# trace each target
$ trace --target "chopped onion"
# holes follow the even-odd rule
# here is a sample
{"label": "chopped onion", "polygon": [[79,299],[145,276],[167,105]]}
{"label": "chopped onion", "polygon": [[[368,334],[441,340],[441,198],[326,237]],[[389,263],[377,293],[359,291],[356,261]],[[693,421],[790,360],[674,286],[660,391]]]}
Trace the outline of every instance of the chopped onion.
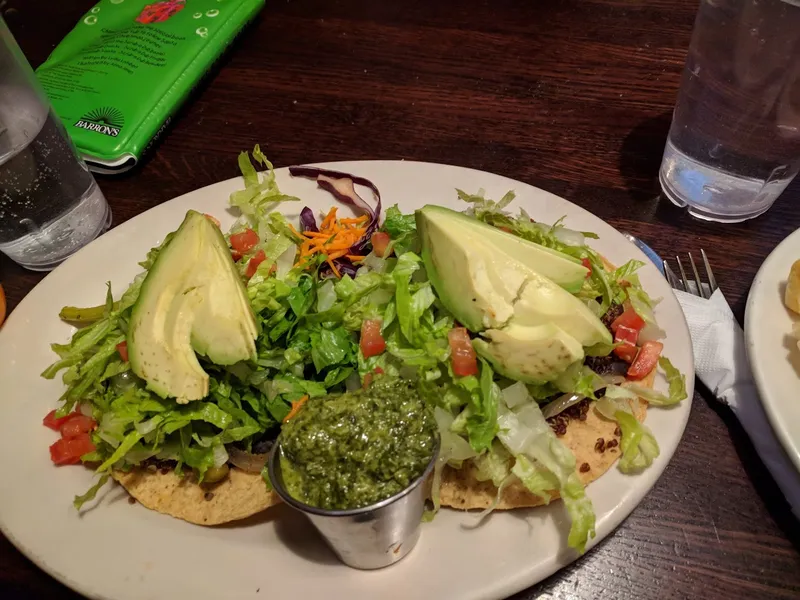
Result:
{"label": "chopped onion", "polygon": [[241,450],[232,445],[228,446],[229,459],[232,464],[243,471],[251,473],[260,473],[266,462],[268,457],[268,453],[260,454],[255,454]]}
{"label": "chopped onion", "polygon": [[546,420],[559,414],[568,408],[582,401],[587,397],[579,394],[566,393],[560,396],[546,405],[542,409],[542,413]]}
{"label": "chopped onion", "polygon": [[554,231],[554,236],[561,242],[570,246],[581,246],[585,245],[585,236],[580,232],[561,227],[557,227]]}
{"label": "chopped onion", "polygon": [[503,399],[508,408],[512,409],[529,401],[530,397],[527,388],[523,382],[517,382],[502,390]]}
{"label": "chopped onion", "polygon": [[92,417],[93,415],[92,408],[91,404],[87,402],[88,403],[82,403],[78,405],[79,412],[85,416]]}
{"label": "chopped onion", "polygon": [[619,374],[615,374],[611,373],[613,374],[609,374],[602,376],[602,378],[606,384],[614,385],[618,385],[626,381],[626,376]]}

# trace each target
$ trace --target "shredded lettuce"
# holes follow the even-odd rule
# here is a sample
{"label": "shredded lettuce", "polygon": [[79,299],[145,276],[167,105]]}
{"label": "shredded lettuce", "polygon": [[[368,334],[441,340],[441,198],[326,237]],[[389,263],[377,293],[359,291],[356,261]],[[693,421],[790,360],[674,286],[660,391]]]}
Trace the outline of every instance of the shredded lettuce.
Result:
{"label": "shredded lettuce", "polygon": [[495,440],[487,452],[481,454],[473,459],[476,469],[476,478],[480,481],[492,481],[493,485],[499,488],[502,483],[506,481],[511,473],[511,465],[514,461],[511,455],[502,444]]}
{"label": "shredded lettuce", "polygon": [[403,215],[397,206],[397,204],[387,209],[382,230],[390,235],[390,244],[385,254],[388,255],[391,250],[398,256],[410,251],[417,252],[419,244],[416,228],[415,218],[413,214]]}
{"label": "shredded lettuce", "polygon": [[272,163],[261,152],[259,145],[256,145],[252,153],[256,163],[266,169],[260,177],[252,163],[247,152],[240,153],[238,161],[245,185],[245,189],[233,192],[230,197],[231,205],[238,208],[248,219],[252,225],[257,227],[259,222],[268,218],[269,213],[277,208],[278,203],[289,201],[299,201],[299,198],[281,193],[277,185]]}
{"label": "shredded lettuce", "polygon": [[576,460],[573,454],[556,436],[545,419],[537,403],[531,401],[517,411],[509,411],[498,418],[500,429],[497,437],[515,458],[516,462],[512,470],[530,491],[548,501],[548,491],[558,490],[572,519],[568,542],[571,547],[584,552],[587,541],[595,535],[595,515],[591,502],[585,494],[584,487],[576,473]]}
{"label": "shredded lettuce", "polygon": [[667,357],[661,356],[658,364],[664,371],[669,387],[669,404],[675,404],[687,398],[688,396],[686,388],[686,378],[671,362]]}
{"label": "shredded lettuce", "polygon": [[619,393],[609,395],[607,390],[606,396],[598,401],[594,407],[606,418],[616,421],[620,429],[621,435],[620,446],[622,453],[619,463],[619,469],[624,473],[636,473],[650,466],[660,452],[657,442],[651,431],[636,419],[628,401],[624,396],[631,392]]}
{"label": "shredded lettuce", "polygon": [[93,500],[100,489],[106,484],[110,477],[108,474],[104,474],[98,479],[96,483],[91,486],[84,494],[75,496],[73,503],[74,507],[79,511],[85,503]]}
{"label": "shredded lettuce", "polygon": [[642,397],[654,406],[671,406],[680,402],[688,397],[685,384],[685,375],[681,374],[679,370],[672,365],[668,358],[662,356],[659,360],[659,365],[664,372],[669,386],[668,396],[651,388],[631,382],[625,383],[624,387],[610,386],[606,391],[606,395],[615,398],[631,398]]}

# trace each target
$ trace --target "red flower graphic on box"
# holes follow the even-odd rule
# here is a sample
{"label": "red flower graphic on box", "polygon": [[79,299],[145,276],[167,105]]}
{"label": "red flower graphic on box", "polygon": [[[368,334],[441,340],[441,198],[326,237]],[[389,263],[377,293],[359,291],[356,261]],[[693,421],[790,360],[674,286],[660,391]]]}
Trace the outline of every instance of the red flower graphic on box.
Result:
{"label": "red flower graphic on box", "polygon": [[185,0],[166,0],[145,6],[135,21],[144,24],[148,24],[166,21],[185,7]]}

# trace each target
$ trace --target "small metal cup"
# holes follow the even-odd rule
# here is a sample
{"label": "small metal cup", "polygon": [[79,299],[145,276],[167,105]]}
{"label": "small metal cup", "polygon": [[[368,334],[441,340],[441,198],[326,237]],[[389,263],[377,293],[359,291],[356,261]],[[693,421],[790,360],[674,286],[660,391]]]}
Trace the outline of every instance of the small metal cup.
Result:
{"label": "small metal cup", "polygon": [[419,538],[427,491],[426,482],[435,464],[439,449],[438,439],[432,459],[422,474],[405,489],[395,495],[371,505],[355,509],[341,510],[328,510],[307,505],[292,497],[283,485],[280,461],[280,442],[275,444],[269,457],[268,466],[269,477],[275,491],[285,503],[307,516],[342,562],[351,567],[362,569],[379,569],[396,563],[412,550]]}

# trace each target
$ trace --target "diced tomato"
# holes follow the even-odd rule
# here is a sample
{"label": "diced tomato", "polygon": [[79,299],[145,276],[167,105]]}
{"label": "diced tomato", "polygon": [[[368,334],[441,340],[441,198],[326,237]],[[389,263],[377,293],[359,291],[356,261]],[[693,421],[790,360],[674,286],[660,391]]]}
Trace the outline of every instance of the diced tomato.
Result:
{"label": "diced tomato", "polygon": [[381,333],[381,328],[382,324],[381,320],[375,319],[367,319],[362,322],[360,342],[360,348],[362,353],[365,358],[378,355],[384,352],[386,347],[386,343]]}
{"label": "diced tomato", "polygon": [[636,356],[638,349],[636,344],[639,332],[635,329],[622,325],[616,329],[614,341],[621,344],[614,349],[614,353],[620,358],[629,363],[633,361]]}
{"label": "diced tomato", "polygon": [[259,265],[266,260],[266,256],[263,250],[259,250],[249,261],[245,273],[246,277],[250,278],[255,274],[257,270]]}
{"label": "diced tomato", "polygon": [[664,346],[661,342],[653,341],[644,342],[627,372],[628,377],[635,379],[641,379],[648,375],[656,366]]}
{"label": "diced tomato", "polygon": [[460,376],[477,375],[478,371],[477,358],[466,328],[461,327],[452,329],[448,333],[448,338],[451,350],[451,355],[453,371],[455,375]]}
{"label": "diced tomato", "polygon": [[497,228],[507,233],[513,234],[513,230],[508,227],[504,226],[497,226]]}
{"label": "diced tomato", "polygon": [[634,310],[631,306],[626,306],[624,312],[612,322],[610,327],[612,332],[616,333],[618,327],[623,326],[636,330],[638,333],[645,326],[645,322]]}
{"label": "diced tomato", "polygon": [[77,412],[70,415],[68,419],[63,423],[60,429],[62,437],[68,439],[75,438],[83,434],[93,431],[97,425],[95,421],[91,418],[78,412]]}
{"label": "diced tomato", "polygon": [[127,341],[123,341],[116,346],[117,351],[124,362],[128,362],[129,358],[127,345]]}
{"label": "diced tomato", "polygon": [[94,451],[96,449],[88,433],[83,433],[73,438],[61,438],[49,447],[50,451],[51,460],[57,465],[76,464],[80,462],[80,458],[84,455]]}
{"label": "diced tomato", "polygon": [[230,240],[231,247],[236,251],[243,254],[255,247],[259,242],[259,238],[257,234],[254,230],[248,228],[242,232],[231,235]]}
{"label": "diced tomato", "polygon": [[389,234],[382,232],[376,232],[372,234],[372,235],[370,240],[373,248],[374,253],[379,257],[384,257],[385,252],[387,247],[391,240]]}
{"label": "diced tomato", "polygon": [[60,431],[61,425],[73,416],[73,414],[69,414],[65,416],[60,418],[56,418],[56,410],[54,409],[47,414],[43,420],[43,424],[47,427],[56,431]]}
{"label": "diced tomato", "polygon": [[586,276],[587,280],[592,274],[593,270],[591,262],[588,258],[584,258],[580,260],[582,261],[581,262],[584,267],[588,269],[588,272]]}
{"label": "diced tomato", "polygon": [[205,218],[206,217],[213,223],[218,227],[222,226],[221,225],[220,221],[215,217],[209,214],[205,213],[204,214]]}
{"label": "diced tomato", "polygon": [[236,251],[231,251],[231,255],[234,262],[238,262],[242,258],[242,254]]}

